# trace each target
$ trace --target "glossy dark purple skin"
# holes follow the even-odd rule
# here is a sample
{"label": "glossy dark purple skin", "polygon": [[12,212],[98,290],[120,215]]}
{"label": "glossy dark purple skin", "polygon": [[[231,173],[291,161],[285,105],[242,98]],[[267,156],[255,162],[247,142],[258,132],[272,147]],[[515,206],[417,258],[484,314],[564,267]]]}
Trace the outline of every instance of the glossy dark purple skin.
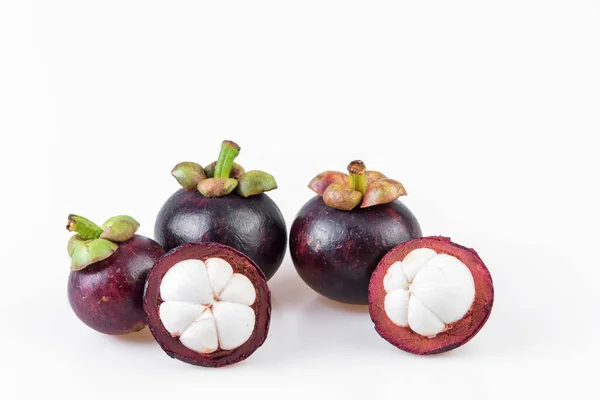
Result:
{"label": "glossy dark purple skin", "polygon": [[146,317],[143,307],[143,295],[147,274],[158,258],[164,254],[163,248],[153,240],[136,234],[132,239],[120,244],[116,252],[108,258],[99,262],[92,264],[80,271],[71,271],[68,282],[68,298],[73,310],[80,320],[93,329],[105,334],[118,335],[134,332],[144,328],[146,324]]}
{"label": "glossy dark purple skin", "polygon": [[208,198],[193,189],[188,191],[181,189],[173,194],[163,206],[158,215],[155,226],[155,238],[168,251],[184,243],[197,242],[214,242],[224,244],[244,253],[256,263],[268,279],[272,277],[282,263],[286,251],[287,233],[284,218],[276,204],[265,193],[245,198],[233,193],[219,198]]}
{"label": "glossy dark purple skin", "polygon": [[361,209],[357,207],[350,211],[337,210],[325,204],[320,196],[315,196],[304,205],[297,215],[291,227],[290,240],[291,257],[299,275],[312,289],[324,296],[341,303],[368,305],[368,290],[371,274],[383,256],[398,244],[408,240],[422,236],[420,225],[413,214],[404,204],[397,200],[390,203]]}

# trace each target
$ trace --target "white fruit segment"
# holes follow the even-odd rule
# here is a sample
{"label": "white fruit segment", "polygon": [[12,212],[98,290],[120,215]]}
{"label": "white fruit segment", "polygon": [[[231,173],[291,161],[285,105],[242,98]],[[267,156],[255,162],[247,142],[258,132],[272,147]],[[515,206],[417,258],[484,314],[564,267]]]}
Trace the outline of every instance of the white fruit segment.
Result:
{"label": "white fruit segment", "polygon": [[253,309],[247,306],[241,304],[228,302],[216,302],[213,307],[213,311],[219,336],[220,344],[221,348],[225,350],[231,350],[236,348],[247,341],[251,335],[254,329],[255,317]]}
{"label": "white fruit segment", "polygon": [[383,284],[386,295],[384,302],[384,309],[389,319],[396,325],[409,328],[419,335],[431,338],[446,330],[449,324],[456,322],[466,315],[473,303],[475,296],[475,287],[473,277],[467,266],[455,257],[445,254],[437,254],[434,250],[426,248],[412,250],[402,261],[394,262],[389,268],[383,280]]}
{"label": "white fruit segment", "polygon": [[230,302],[244,304],[248,306],[252,305],[255,301],[256,295],[253,285],[248,278],[240,274],[234,274],[227,285],[222,291],[219,297],[221,301],[225,301]]}
{"label": "white fruit segment", "polygon": [[219,258],[211,258],[204,261],[192,259],[179,262],[169,269],[160,283],[160,295],[163,301],[159,308],[159,317],[164,327],[173,337],[177,337],[186,348],[201,353],[211,353],[219,349],[230,350],[238,348],[248,340],[254,330],[256,319],[254,311],[251,307],[256,300],[256,290],[250,280],[243,274],[235,273],[228,262]]}
{"label": "white fruit segment", "polygon": [[233,274],[233,270],[231,266],[225,261],[221,259],[215,258],[210,258],[205,261],[211,285],[211,288],[214,296],[219,296],[229,281]]}
{"label": "white fruit segment", "polygon": [[204,305],[193,304],[179,301],[168,301],[162,303],[159,308],[159,313],[162,322],[167,331],[174,336],[179,336],[208,308]]}
{"label": "white fruit segment", "polygon": [[179,339],[184,346],[199,353],[210,353],[216,351],[219,347],[219,340],[214,317],[210,309],[208,309],[203,313],[180,335]]}
{"label": "white fruit segment", "polygon": [[170,269],[165,275],[160,286],[160,293],[163,301],[181,301],[196,304],[210,304],[213,299],[212,292],[209,285],[210,283],[206,267],[202,261],[198,260],[186,260],[180,262]]}

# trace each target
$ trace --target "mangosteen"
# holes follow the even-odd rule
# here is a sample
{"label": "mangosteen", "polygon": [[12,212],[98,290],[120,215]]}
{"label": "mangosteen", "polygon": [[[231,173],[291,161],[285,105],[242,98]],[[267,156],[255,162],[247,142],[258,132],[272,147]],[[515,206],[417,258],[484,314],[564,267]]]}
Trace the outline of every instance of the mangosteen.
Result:
{"label": "mangosteen", "polygon": [[69,214],[67,228],[70,232],[76,232],[68,242],[68,252],[71,258],[71,270],[68,281],[68,296],[71,307],[80,320],[90,327],[102,333],[113,335],[122,335],[143,329],[146,325],[143,307],[143,295],[145,283],[148,272],[160,256],[164,254],[163,248],[156,242],[146,237],[135,234],[140,224],[130,216],[118,216],[108,219],[101,227],[80,216]]}
{"label": "mangosteen", "polygon": [[265,192],[278,188],[273,175],[258,170],[248,171],[234,161],[241,149],[236,143],[226,140],[222,144],[218,160],[204,167],[194,162],[181,162],[171,172],[182,187],[169,198],[158,214],[155,226],[155,238],[168,251],[184,243],[195,242],[215,242],[225,244],[242,252],[251,258],[262,270],[269,280],[281,265],[286,251],[287,233],[283,215],[273,200]]}
{"label": "mangosteen", "polygon": [[270,293],[264,274],[250,258],[229,246],[207,242],[183,244],[161,257],[149,274],[144,304],[150,330],[161,347],[169,356],[191,364],[209,367],[219,367],[245,360],[264,343],[269,329],[271,306]]}
{"label": "mangosteen", "polygon": [[358,160],[350,163],[348,167],[349,175],[334,171],[327,171],[317,175],[309,184],[309,188],[318,193],[304,205],[297,215],[291,227],[290,240],[291,256],[296,269],[302,279],[315,291],[333,300],[350,304],[368,304],[368,288],[370,277],[377,264],[386,253],[398,244],[422,235],[420,225],[411,211],[397,198],[407,193],[401,183],[375,171],[367,171],[363,162]]}
{"label": "mangosteen", "polygon": [[376,330],[382,337],[395,346],[408,352],[422,355],[442,353],[456,348],[466,343],[478,333],[489,317],[494,299],[494,289],[490,273],[477,253],[473,250],[451,242],[449,238],[441,237],[425,237],[401,243],[382,258],[372,276],[369,288],[369,311]]}

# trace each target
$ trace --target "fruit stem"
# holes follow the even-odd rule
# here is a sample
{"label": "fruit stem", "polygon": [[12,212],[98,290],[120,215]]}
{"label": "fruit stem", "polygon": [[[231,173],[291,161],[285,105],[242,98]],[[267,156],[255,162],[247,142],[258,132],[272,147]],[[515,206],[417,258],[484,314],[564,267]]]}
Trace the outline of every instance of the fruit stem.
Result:
{"label": "fruit stem", "polygon": [[70,214],[68,217],[68,222],[66,227],[68,231],[73,232],[77,232],[82,240],[87,240],[98,239],[103,232],[103,229],[91,221],[83,217],[76,215]]}
{"label": "fruit stem", "polygon": [[239,155],[240,147],[235,142],[228,140],[224,140],[222,143],[220,153],[216,164],[214,173],[213,178],[229,178],[233,163],[234,159]]}
{"label": "fruit stem", "polygon": [[366,167],[364,163],[360,160],[356,160],[351,162],[348,166],[348,170],[350,178],[350,187],[354,190],[359,191],[364,194],[366,190],[366,182],[365,177]]}

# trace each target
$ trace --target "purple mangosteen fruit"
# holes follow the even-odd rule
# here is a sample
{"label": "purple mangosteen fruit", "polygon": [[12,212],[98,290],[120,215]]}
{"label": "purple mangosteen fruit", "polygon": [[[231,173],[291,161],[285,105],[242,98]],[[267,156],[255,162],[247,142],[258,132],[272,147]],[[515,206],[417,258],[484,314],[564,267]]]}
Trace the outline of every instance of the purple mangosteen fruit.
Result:
{"label": "purple mangosteen fruit", "polygon": [[155,238],[168,251],[184,243],[197,242],[213,242],[225,244],[242,252],[251,258],[262,270],[268,280],[273,276],[281,264],[285,255],[287,240],[287,233],[283,215],[275,203],[265,192],[277,188],[277,183],[272,175],[258,170],[246,171],[239,164],[233,163],[241,148],[236,143],[227,140],[222,143],[219,159],[205,167],[193,162],[183,162],[176,165],[172,173],[182,187],[169,198],[158,214],[155,226]]}
{"label": "purple mangosteen fruit", "polygon": [[494,299],[494,290],[491,275],[481,259],[475,251],[452,242],[446,237],[424,237],[400,244],[383,257],[372,275],[369,290],[369,311],[376,330],[382,337],[395,346],[408,352],[421,355],[436,354],[454,349],[466,343],[478,333],[489,317]]}
{"label": "purple mangosteen fruit", "polygon": [[159,260],[149,274],[147,288],[144,298],[144,307],[148,317],[148,325],[153,335],[162,348],[169,356],[194,365],[210,367],[221,367],[245,360],[265,342],[269,330],[271,306],[270,293],[264,274],[250,258],[229,246],[206,242],[184,244],[170,251]]}
{"label": "purple mangosteen fruit", "polygon": [[407,194],[402,184],[376,171],[367,171],[363,162],[358,160],[350,163],[348,167],[349,174],[329,170],[318,175],[309,183],[309,187],[318,194],[307,202],[298,213],[291,227],[290,240],[291,257],[299,275],[311,288],[322,295],[339,302],[364,305],[368,304],[368,288],[371,275],[380,260],[387,252],[400,243],[422,236],[420,225],[411,211],[396,198]]}
{"label": "purple mangosteen fruit", "polygon": [[68,252],[71,258],[71,270],[68,280],[68,296],[71,307],[79,319],[90,327],[102,333],[113,335],[122,335],[140,330],[146,326],[146,320],[143,308],[143,293],[147,275],[157,259],[164,253],[163,247],[151,239],[135,234],[139,226],[138,222],[128,216],[118,216],[110,218],[101,227],[82,217],[75,215],[69,215],[67,229],[77,233],[69,239]]}

